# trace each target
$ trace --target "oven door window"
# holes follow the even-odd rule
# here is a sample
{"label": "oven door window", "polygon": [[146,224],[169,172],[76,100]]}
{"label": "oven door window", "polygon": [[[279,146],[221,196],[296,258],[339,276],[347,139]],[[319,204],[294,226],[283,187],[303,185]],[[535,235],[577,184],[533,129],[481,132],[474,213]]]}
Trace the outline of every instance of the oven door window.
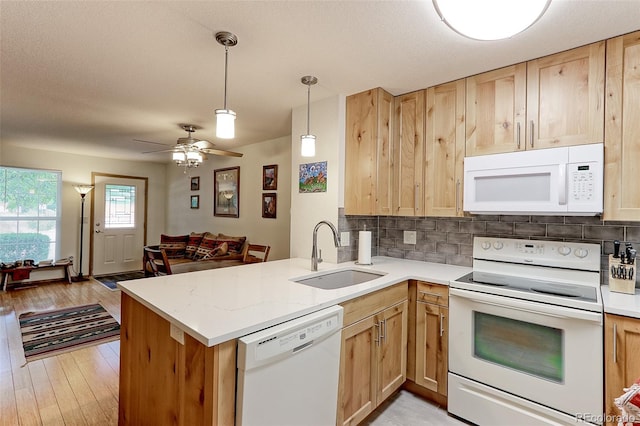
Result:
{"label": "oven door window", "polygon": [[538,377],[560,383],[564,382],[563,330],[542,325],[474,311],[474,357],[496,364]]}

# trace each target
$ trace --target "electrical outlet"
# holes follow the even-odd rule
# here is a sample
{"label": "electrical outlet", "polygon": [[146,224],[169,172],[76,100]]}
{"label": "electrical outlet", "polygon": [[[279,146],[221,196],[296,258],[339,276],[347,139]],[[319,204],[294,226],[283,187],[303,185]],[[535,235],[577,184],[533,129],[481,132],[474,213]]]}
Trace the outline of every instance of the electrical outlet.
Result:
{"label": "electrical outlet", "polygon": [[407,231],[405,230],[403,235],[404,237],[404,244],[416,244],[417,234],[416,236],[417,232],[415,231]]}
{"label": "electrical outlet", "polygon": [[340,234],[340,238],[341,246],[344,247],[350,246],[350,232],[346,231],[347,232],[341,232]]}

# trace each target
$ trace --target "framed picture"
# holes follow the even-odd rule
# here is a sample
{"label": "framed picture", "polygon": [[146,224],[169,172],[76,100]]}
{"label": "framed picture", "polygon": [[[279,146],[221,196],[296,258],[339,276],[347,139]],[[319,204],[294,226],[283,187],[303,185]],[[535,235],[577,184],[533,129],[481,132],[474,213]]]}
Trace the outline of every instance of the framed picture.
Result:
{"label": "framed picture", "polygon": [[192,191],[199,190],[199,186],[200,178],[198,177],[191,177],[190,182],[190,188]]}
{"label": "framed picture", "polygon": [[325,160],[324,162],[320,162],[304,164],[300,164],[299,173],[299,193],[304,193],[327,192],[327,163]]}
{"label": "framed picture", "polygon": [[190,199],[190,205],[191,209],[198,209],[199,207],[199,195],[192,195]]}
{"label": "framed picture", "polygon": [[277,193],[262,193],[262,218],[276,218],[277,208]]}
{"label": "framed picture", "polygon": [[239,218],[240,177],[240,166],[214,170],[214,216],[227,217],[232,217]]}
{"label": "framed picture", "polygon": [[263,167],[263,180],[262,178],[263,186],[263,190],[277,190],[277,175],[278,165],[268,165]]}

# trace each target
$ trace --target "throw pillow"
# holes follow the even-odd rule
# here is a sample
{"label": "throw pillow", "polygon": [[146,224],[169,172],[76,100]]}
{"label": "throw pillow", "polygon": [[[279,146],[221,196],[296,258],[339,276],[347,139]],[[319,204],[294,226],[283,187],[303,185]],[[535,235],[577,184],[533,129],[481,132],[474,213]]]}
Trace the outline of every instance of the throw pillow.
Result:
{"label": "throw pillow", "polygon": [[185,256],[186,252],[186,248],[189,237],[188,235],[172,236],[161,234],[161,238],[159,248],[165,251],[167,258],[181,258]]}
{"label": "throw pillow", "polygon": [[246,240],[246,237],[237,237],[220,234],[218,236],[218,240],[220,243],[226,242],[228,245],[228,252],[231,254],[240,254]]}
{"label": "throw pillow", "polygon": [[228,246],[225,242],[217,247],[202,259],[202,260],[215,258],[215,257],[222,256],[226,255],[228,251]]}
{"label": "throw pillow", "polygon": [[203,238],[206,233],[198,233],[192,232],[189,236],[186,247],[185,252],[185,257],[190,259],[194,259],[197,250]]}
{"label": "throw pillow", "polygon": [[194,260],[201,260],[212,256],[215,249],[221,244],[217,240],[217,235],[206,232],[204,235],[193,257]]}

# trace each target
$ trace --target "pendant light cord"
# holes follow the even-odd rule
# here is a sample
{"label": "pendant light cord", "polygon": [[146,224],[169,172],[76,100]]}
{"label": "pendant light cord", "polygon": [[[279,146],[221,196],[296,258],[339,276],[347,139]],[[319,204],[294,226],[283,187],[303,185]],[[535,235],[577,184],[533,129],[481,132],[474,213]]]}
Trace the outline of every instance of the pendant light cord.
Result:
{"label": "pendant light cord", "polygon": [[224,83],[224,110],[227,110],[227,85],[228,65],[228,46],[225,45],[225,62]]}
{"label": "pendant light cord", "polygon": [[308,99],[307,118],[307,133],[305,134],[309,135],[310,133],[310,89],[311,85],[309,83],[308,85]]}

